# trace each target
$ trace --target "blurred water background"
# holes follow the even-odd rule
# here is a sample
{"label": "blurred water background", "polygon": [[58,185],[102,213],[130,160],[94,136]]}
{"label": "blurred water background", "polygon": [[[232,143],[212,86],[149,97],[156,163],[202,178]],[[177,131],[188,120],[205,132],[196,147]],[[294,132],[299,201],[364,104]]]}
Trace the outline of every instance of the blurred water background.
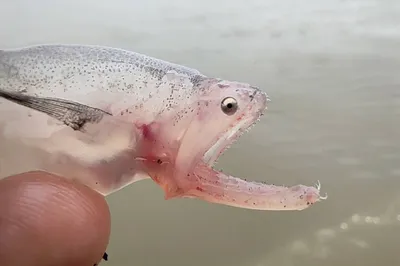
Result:
{"label": "blurred water background", "polygon": [[237,142],[219,161],[217,166],[234,175],[279,184],[292,185],[300,183],[311,185],[320,179],[323,192],[328,192],[329,199],[302,212],[260,212],[210,204],[196,200],[164,200],[162,190],[150,180],[139,182],[108,197],[113,219],[112,235],[108,252],[111,260],[103,265],[118,266],[138,265],[143,266],[335,266],[390,266],[400,265],[400,126],[400,2],[395,0],[251,0],[245,1],[129,0],[58,0],[0,0],[0,47],[4,49],[44,43],[74,43],[107,45],[131,50],[196,68],[211,76],[246,82],[259,86],[269,94],[271,100],[268,113],[259,124]]}

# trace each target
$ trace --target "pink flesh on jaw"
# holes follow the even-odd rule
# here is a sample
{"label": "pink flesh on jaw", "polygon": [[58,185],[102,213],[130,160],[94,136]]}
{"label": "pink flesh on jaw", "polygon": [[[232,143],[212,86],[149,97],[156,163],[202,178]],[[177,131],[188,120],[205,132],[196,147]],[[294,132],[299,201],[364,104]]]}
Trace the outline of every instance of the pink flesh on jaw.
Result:
{"label": "pink flesh on jaw", "polygon": [[252,182],[224,174],[213,169],[203,164],[201,164],[196,167],[194,174],[197,178],[193,185],[195,189],[188,190],[185,195],[196,197],[210,202],[250,209],[263,210],[302,210],[324,198],[319,195],[320,185],[314,187],[310,187],[302,185],[298,185],[290,187],[278,186],[256,182]]}
{"label": "pink flesh on jaw", "polygon": [[320,195],[320,186],[319,181],[316,186],[311,186],[297,185],[290,187],[271,185],[258,182],[252,182],[224,174],[215,170],[201,162],[195,169],[193,173],[187,174],[184,182],[179,182],[180,186],[178,188],[176,178],[169,176],[152,176],[153,180],[161,186],[164,190],[166,199],[179,198],[196,198],[210,202],[242,208],[258,210],[302,210],[307,208],[319,201],[328,198]]}
{"label": "pink flesh on jaw", "polygon": [[[178,156],[183,147],[172,146],[164,143],[171,144],[167,129],[163,132],[162,128],[166,127],[166,123],[155,123],[142,127],[145,137],[150,137],[149,141],[143,147],[145,151],[149,151],[142,159],[148,174],[164,190],[166,199],[179,198],[196,198],[214,203],[255,210],[302,210],[327,197],[320,195],[320,185],[314,186],[297,185],[290,187],[278,186],[255,182],[251,182],[216,171],[211,166],[227,146],[231,144],[239,135],[238,130],[247,128],[254,123],[255,118],[242,121],[238,120],[236,126],[241,126],[237,129],[226,130],[225,135],[232,131],[233,135],[226,137],[221,137],[222,142],[209,155],[205,155],[206,151],[191,157],[190,150],[182,152],[188,156]],[[190,128],[203,132],[195,120],[195,126]],[[202,146],[198,143],[194,145],[190,143],[191,148]],[[160,146],[164,157],[157,156],[160,152]],[[182,138],[176,141],[182,143]],[[165,149],[168,145],[171,149]]]}

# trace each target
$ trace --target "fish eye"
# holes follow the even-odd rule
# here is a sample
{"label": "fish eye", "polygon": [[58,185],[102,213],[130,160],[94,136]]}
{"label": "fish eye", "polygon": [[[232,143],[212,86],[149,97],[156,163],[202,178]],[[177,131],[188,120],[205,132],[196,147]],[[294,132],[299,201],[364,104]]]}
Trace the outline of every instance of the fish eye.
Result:
{"label": "fish eye", "polygon": [[231,97],[226,97],[228,98],[224,98],[221,103],[221,108],[223,112],[227,115],[232,115],[237,111],[238,107],[236,99],[235,99]]}

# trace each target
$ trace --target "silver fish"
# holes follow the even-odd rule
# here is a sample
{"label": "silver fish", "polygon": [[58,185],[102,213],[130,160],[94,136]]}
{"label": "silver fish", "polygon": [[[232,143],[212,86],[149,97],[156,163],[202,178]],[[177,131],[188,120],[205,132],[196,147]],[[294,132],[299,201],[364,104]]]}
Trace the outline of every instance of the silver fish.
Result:
{"label": "silver fish", "polygon": [[129,51],[107,47],[84,45],[42,45],[11,50],[0,50],[0,174],[0,178],[25,171],[42,170],[80,181],[104,195],[108,195],[136,181],[151,178],[165,191],[165,199],[190,197],[210,202],[251,209],[268,210],[302,210],[324,198],[320,194],[320,185],[310,186],[299,185],[291,187],[277,186],[247,181],[216,171],[213,166],[222,153],[257,121],[267,108],[268,96],[258,88],[245,83],[228,81],[207,76],[196,70]]}

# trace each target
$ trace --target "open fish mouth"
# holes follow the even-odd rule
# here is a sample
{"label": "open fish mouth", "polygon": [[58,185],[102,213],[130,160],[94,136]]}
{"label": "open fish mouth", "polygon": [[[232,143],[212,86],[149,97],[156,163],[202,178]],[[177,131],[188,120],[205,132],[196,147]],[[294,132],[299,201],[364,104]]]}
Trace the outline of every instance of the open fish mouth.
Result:
{"label": "open fish mouth", "polygon": [[238,123],[228,130],[218,139],[216,143],[212,145],[210,149],[204,154],[203,158],[203,162],[211,166],[214,165],[217,160],[223,153],[225,151],[241,137],[245,132],[250,130],[250,129],[260,117],[256,116],[251,118],[250,118],[239,121]]}
{"label": "open fish mouth", "polygon": [[231,176],[219,171],[213,169],[213,165],[222,154],[225,151],[245,133],[256,124],[266,109],[269,98],[265,93],[260,92],[258,102],[249,105],[244,116],[246,118],[239,121],[223,133],[211,147],[207,150],[202,159],[195,167],[193,174],[195,178],[194,187],[185,193],[184,197],[197,198],[214,203],[249,209],[262,210],[302,210],[327,197],[319,195],[321,186],[319,182],[313,186],[297,185],[290,187],[271,185],[259,182],[248,181],[244,179]]}

